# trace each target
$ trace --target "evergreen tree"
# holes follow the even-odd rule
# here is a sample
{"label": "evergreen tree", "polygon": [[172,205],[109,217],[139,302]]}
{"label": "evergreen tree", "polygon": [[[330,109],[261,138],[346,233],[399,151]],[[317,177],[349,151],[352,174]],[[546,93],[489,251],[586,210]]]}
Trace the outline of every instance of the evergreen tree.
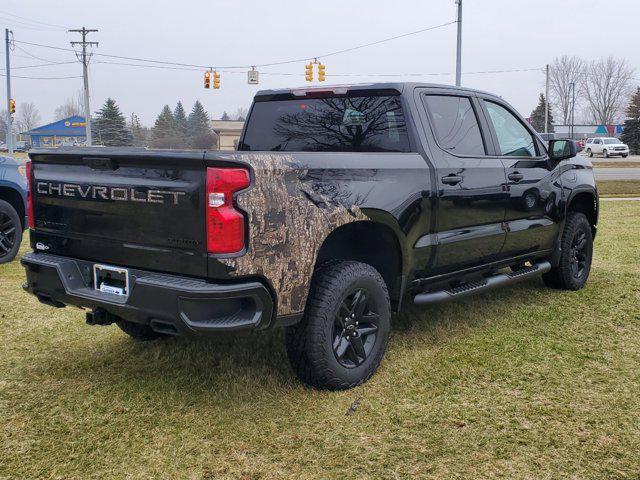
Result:
{"label": "evergreen tree", "polygon": [[211,128],[209,116],[200,102],[196,100],[187,121],[189,133],[192,136],[211,133]]}
{"label": "evergreen tree", "polygon": [[128,146],[132,145],[132,136],[126,125],[126,121],[119,108],[113,99],[108,98],[102,108],[96,113],[96,117],[92,122],[93,133],[99,143],[106,146]]}
{"label": "evergreen tree", "polygon": [[630,154],[636,155],[640,154],[640,86],[630,100],[631,101],[626,111],[627,120],[625,122],[623,132],[620,140],[629,146]]}
{"label": "evergreen tree", "polygon": [[224,121],[227,121],[231,119],[227,112],[225,111],[223,111],[223,113],[220,119],[220,120]]}
{"label": "evergreen tree", "polygon": [[133,146],[140,147],[144,147],[147,143],[148,129],[142,126],[140,122],[139,117],[134,113],[132,113],[129,122],[129,129],[132,135],[132,142]]}
{"label": "evergreen tree", "polygon": [[189,132],[189,145],[193,148],[202,149],[215,147],[217,143],[217,137],[211,128],[209,117],[201,103],[196,101],[190,114],[187,121]]}
{"label": "evergreen tree", "polygon": [[173,113],[174,120],[176,133],[180,136],[185,139],[188,137],[188,126],[186,113],[181,101],[178,101]]}
{"label": "evergreen tree", "polygon": [[165,105],[156,120],[151,135],[151,146],[158,148],[176,148],[178,141],[175,129],[175,121],[171,110],[169,106]]}
{"label": "evergreen tree", "polygon": [[[539,98],[539,102],[535,109],[532,111],[530,119],[531,119],[531,124],[537,132],[542,133],[546,130],[544,129],[545,119],[545,96],[541,93]],[[548,133],[554,133],[553,124],[553,117],[551,107],[549,104],[548,121]]]}

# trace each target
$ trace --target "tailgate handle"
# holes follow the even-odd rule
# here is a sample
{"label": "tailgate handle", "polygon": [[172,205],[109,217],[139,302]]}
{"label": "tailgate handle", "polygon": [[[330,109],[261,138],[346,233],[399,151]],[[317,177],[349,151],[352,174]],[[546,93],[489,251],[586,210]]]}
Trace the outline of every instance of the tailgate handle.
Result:
{"label": "tailgate handle", "polygon": [[110,158],[98,157],[83,157],[83,159],[88,166],[92,169],[99,170],[117,170],[118,166],[115,160]]}

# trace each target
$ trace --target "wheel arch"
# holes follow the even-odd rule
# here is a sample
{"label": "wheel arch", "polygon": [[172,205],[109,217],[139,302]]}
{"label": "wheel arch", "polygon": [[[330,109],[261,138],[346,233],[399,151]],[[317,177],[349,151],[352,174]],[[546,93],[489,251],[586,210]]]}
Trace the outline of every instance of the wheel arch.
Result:
{"label": "wheel arch", "polygon": [[14,188],[8,186],[4,186],[0,185],[0,199],[10,204],[16,211],[20,220],[23,231],[26,227],[25,218],[26,213],[24,199],[20,192]]}
{"label": "wheel arch", "polygon": [[595,189],[579,189],[581,190],[573,191],[567,203],[567,213],[572,211],[584,213],[591,226],[593,238],[595,238],[598,223],[599,209],[598,197]]}
{"label": "wheel arch", "polygon": [[318,251],[314,270],[323,264],[333,260],[351,260],[369,264],[379,272],[387,286],[393,310],[399,311],[404,287],[404,255],[402,244],[394,230],[390,227],[382,223],[373,221],[359,221],[343,225],[334,230],[325,238]]}

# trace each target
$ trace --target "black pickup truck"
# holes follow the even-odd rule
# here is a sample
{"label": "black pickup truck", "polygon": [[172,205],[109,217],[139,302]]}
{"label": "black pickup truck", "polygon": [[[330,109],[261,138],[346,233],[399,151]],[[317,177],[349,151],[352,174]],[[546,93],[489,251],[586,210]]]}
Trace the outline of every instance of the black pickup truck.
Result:
{"label": "black pickup truck", "polygon": [[385,351],[392,314],[408,302],[423,304],[450,300],[541,274],[547,286],[574,291],[583,287],[589,274],[598,215],[598,198],[590,161],[577,156],[572,140],[553,140],[547,145],[501,97],[473,90],[426,84],[386,83],[376,84],[261,91],[256,96],[236,152],[93,148],[30,151],[28,206],[32,252],[22,258],[27,280],[24,288],[52,307],[71,305],[86,308],[88,324],[116,324],[134,339],[147,340],[170,335],[209,335],[222,331],[286,327],[286,348],[296,375],[316,388],[341,389],[361,384],[375,372]]}

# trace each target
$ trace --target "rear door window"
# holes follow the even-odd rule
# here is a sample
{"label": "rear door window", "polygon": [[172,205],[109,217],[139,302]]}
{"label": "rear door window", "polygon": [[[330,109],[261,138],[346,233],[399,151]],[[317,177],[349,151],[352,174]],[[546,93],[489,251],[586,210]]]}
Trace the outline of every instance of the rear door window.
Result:
{"label": "rear door window", "polygon": [[425,106],[429,113],[436,137],[440,147],[456,155],[478,155],[482,156],[486,155],[485,147],[477,118],[469,97],[440,95],[424,95]]}
{"label": "rear door window", "polygon": [[303,98],[287,100],[259,101],[254,104],[247,125],[243,141],[239,146],[238,150],[265,151],[310,151],[333,152],[410,152],[407,128],[399,96],[359,96],[355,97]]}

